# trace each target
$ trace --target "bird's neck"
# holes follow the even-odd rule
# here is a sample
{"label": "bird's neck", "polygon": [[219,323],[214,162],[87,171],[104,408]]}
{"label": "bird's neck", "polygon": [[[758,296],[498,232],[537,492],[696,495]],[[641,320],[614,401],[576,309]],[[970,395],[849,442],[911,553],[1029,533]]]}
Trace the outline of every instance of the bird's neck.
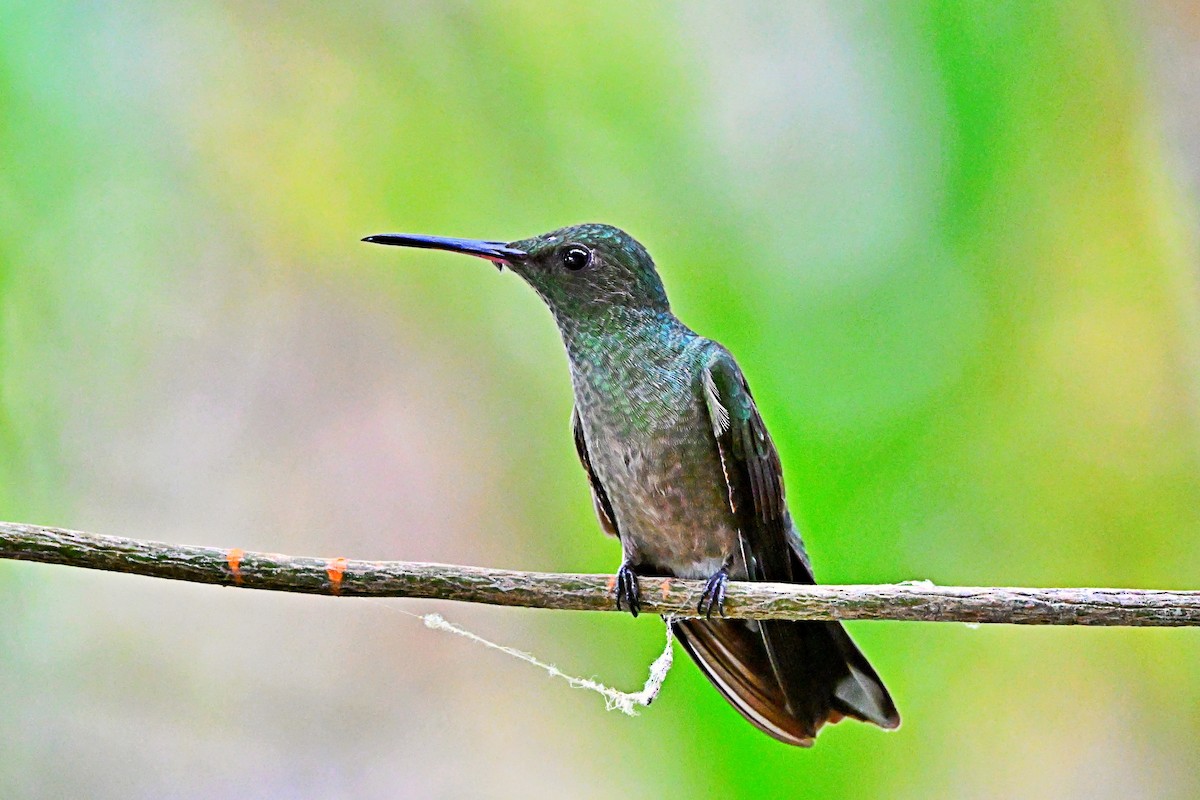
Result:
{"label": "bird's neck", "polygon": [[669,311],[614,306],[597,315],[557,320],[577,387],[580,381],[588,381],[612,388],[613,392],[619,392],[648,375],[669,369],[677,354],[697,336]]}

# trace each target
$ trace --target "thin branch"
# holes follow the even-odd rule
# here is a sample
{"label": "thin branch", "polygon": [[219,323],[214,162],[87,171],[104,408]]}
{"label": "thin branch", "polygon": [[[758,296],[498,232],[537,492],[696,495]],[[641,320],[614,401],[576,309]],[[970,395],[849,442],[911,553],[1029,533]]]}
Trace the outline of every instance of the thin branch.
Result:
{"label": "thin branch", "polygon": [[[364,597],[415,597],[522,607],[602,611],[613,611],[612,576],[521,572],[477,567],[409,562],[311,558],[161,543],[0,521],[0,558],[41,562],[169,579],[273,591]],[[807,585],[730,582],[725,607],[727,617],[765,619],[851,619],[1116,626],[1200,626],[1200,593],[1119,589],[1060,589],[945,587],[922,583],[883,585]],[[646,578],[641,579],[642,611],[655,614],[693,615],[704,583],[689,580]]]}

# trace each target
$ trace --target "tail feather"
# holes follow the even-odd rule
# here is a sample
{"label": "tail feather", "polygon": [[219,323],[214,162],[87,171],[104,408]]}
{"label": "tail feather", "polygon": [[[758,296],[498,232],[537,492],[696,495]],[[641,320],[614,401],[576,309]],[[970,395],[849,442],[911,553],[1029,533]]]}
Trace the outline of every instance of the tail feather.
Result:
{"label": "tail feather", "polygon": [[690,619],[672,623],[681,643],[710,680],[740,713],[762,730],[780,741],[809,748],[820,728],[848,716],[887,728],[899,726],[899,714],[881,681],[838,622],[710,620]]}

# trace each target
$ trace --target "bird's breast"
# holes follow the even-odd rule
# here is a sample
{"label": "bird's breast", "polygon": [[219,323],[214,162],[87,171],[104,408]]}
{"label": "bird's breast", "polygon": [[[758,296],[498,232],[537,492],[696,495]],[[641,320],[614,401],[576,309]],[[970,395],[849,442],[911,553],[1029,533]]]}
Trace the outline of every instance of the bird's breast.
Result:
{"label": "bird's breast", "polygon": [[703,398],[688,387],[684,392],[672,385],[648,381],[627,383],[627,389],[603,400],[597,397],[577,396],[592,464],[611,502],[624,549],[640,562],[683,577],[709,576],[737,547],[736,524],[728,504],[728,492]]}

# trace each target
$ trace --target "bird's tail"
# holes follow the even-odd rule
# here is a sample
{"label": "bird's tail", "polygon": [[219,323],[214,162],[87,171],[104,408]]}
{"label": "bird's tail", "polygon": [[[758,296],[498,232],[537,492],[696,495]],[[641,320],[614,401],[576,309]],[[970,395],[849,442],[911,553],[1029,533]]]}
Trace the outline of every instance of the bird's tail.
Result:
{"label": "bird's tail", "polygon": [[672,623],[679,640],[705,674],[735,708],[760,729],[783,742],[808,747],[823,724],[834,723],[848,716],[890,729],[900,725],[899,714],[881,680],[842,627],[837,622],[720,620],[686,619]]}

